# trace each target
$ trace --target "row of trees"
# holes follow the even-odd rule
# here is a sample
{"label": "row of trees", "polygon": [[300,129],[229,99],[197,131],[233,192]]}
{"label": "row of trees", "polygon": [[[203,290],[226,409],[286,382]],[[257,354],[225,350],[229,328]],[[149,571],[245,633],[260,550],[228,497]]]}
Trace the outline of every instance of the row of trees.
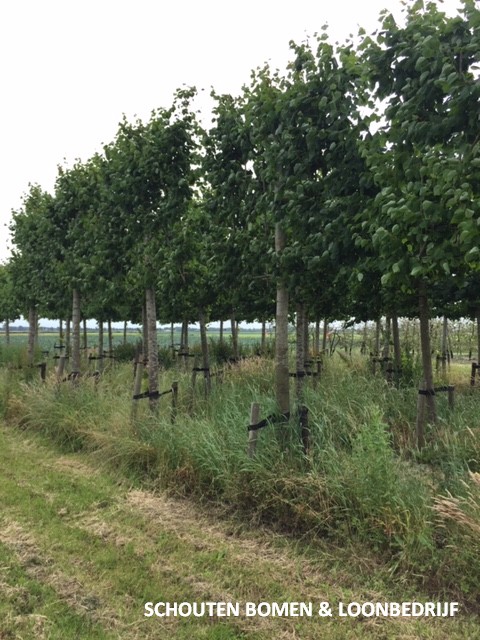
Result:
{"label": "row of trees", "polygon": [[[89,161],[59,170],[53,195],[32,185],[21,209],[13,214],[14,255],[1,274],[1,290],[11,288],[12,297],[1,297],[0,315],[8,319],[17,308],[34,322],[35,316],[72,318],[74,371],[79,367],[80,316],[104,319],[143,321],[147,336],[151,392],[158,388],[156,322],[200,321],[206,369],[208,364],[205,324],[209,319],[264,320],[276,317],[277,400],[281,411],[289,411],[287,326],[289,313],[296,312],[299,346],[307,319],[338,318],[376,319],[383,314],[391,318],[394,343],[398,346],[397,316],[420,317],[424,376],[427,389],[434,388],[427,320],[431,314],[476,316],[480,324],[479,256],[480,250],[480,138],[479,101],[480,13],[473,0],[463,0],[461,12],[453,18],[443,14],[433,2],[415,2],[406,7],[401,25],[385,10],[375,35],[360,34],[356,39],[333,47],[324,31],[307,43],[291,45],[292,61],[284,74],[265,66],[256,70],[238,97],[214,94],[213,126],[203,129],[194,110],[195,90],[178,90],[170,109],[156,109],[148,122],[122,120],[115,139]],[[434,395],[428,397],[431,419],[435,419]],[[303,371],[302,356],[296,366]]]}

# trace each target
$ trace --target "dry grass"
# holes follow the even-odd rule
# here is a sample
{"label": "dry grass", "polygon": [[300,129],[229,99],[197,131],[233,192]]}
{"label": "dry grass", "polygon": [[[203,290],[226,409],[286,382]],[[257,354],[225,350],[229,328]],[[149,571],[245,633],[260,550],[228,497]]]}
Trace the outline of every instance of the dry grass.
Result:
{"label": "dry grass", "polygon": [[469,472],[471,482],[468,488],[466,497],[457,498],[450,495],[435,498],[433,509],[439,517],[444,521],[453,523],[465,533],[468,533],[475,537],[480,535],[480,473]]}

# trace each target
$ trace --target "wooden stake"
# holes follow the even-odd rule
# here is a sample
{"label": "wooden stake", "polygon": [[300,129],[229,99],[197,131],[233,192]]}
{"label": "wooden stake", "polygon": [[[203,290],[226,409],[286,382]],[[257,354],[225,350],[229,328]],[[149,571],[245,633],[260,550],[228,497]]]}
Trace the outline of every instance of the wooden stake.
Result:
{"label": "wooden stake", "polygon": [[59,362],[57,370],[57,378],[59,382],[63,379],[64,372],[65,368],[66,356],[62,354],[59,358]]}

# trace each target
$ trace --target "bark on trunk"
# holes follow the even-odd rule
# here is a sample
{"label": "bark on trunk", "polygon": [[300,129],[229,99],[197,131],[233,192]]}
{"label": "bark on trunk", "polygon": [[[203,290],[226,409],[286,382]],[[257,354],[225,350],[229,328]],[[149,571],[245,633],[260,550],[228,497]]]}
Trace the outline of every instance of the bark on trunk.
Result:
{"label": "bark on trunk", "polygon": [[310,343],[309,328],[308,309],[304,306],[304,318],[303,316],[304,324],[304,362],[309,356],[309,349]]}
{"label": "bark on trunk", "polygon": [[[276,304],[276,329],[275,352],[275,380],[276,398],[279,409],[283,414],[290,413],[290,407],[289,374],[288,351],[288,291],[284,283],[279,279],[277,283]],[[278,255],[284,250],[286,241],[284,232],[279,222],[275,227],[275,250]]]}
{"label": "bark on trunk", "polygon": [[368,329],[368,325],[367,321],[365,321],[363,331],[362,341],[361,350],[361,354],[363,354],[367,353],[367,349]]}
{"label": "bark on trunk", "polygon": [[441,347],[442,355],[442,373],[443,377],[446,377],[447,363],[448,341],[448,319],[445,315],[443,319],[442,332],[442,343]]}
{"label": "bark on trunk", "polygon": [[104,365],[104,334],[103,319],[98,321],[98,352],[97,357],[99,358],[98,363],[98,370],[103,373]]}
{"label": "bark on trunk", "polygon": [[127,321],[124,321],[123,336],[123,344],[126,345],[127,343]]}
{"label": "bark on trunk", "polygon": [[[146,310],[147,322],[146,322],[148,337],[148,371],[149,393],[154,394],[158,392],[158,377],[159,373],[158,356],[157,331],[156,322],[157,322],[156,311],[155,289],[150,288],[146,290]],[[158,398],[151,397],[149,400],[151,410],[154,411],[158,409]]]}
{"label": "bark on trunk", "polygon": [[112,356],[113,354],[113,339],[112,326],[112,322],[110,318],[108,321],[108,346],[109,354],[107,355]]}
{"label": "bark on trunk", "polygon": [[32,366],[34,361],[35,343],[35,328],[36,316],[34,307],[31,306],[29,309],[29,315],[28,320],[29,324],[28,341],[27,353],[28,365]]}
{"label": "bark on trunk", "polygon": [[143,344],[142,349],[143,353],[143,357],[145,360],[148,356],[148,327],[147,314],[146,303],[144,302],[142,309],[142,340]]}
{"label": "bark on trunk", "polygon": [[200,335],[201,340],[202,358],[202,365],[205,383],[205,394],[208,396],[211,390],[211,382],[209,364],[209,355],[207,335],[206,320],[205,312],[202,308],[199,313]]}
{"label": "bark on trunk", "polygon": [[219,341],[222,346],[223,343],[224,323],[224,321],[223,320],[220,321],[219,334]]}
{"label": "bark on trunk", "polygon": [[265,353],[266,345],[266,321],[262,319],[261,326],[261,353],[263,354]]}
{"label": "bark on trunk", "polygon": [[392,314],[392,331],[394,354],[394,365],[395,373],[398,379],[400,375],[401,367],[401,354],[400,337],[399,330],[398,317],[396,314]]}
{"label": "bark on trunk", "polygon": [[63,321],[61,318],[59,321],[59,340],[61,344],[64,339],[63,322]]}
{"label": "bark on trunk", "polygon": [[315,332],[314,351],[315,355],[319,356],[320,350],[320,319],[317,319],[315,323]]}
{"label": "bark on trunk", "polygon": [[34,313],[34,348],[37,349],[38,347],[39,327],[38,316],[38,312],[35,308]]}
{"label": "bark on trunk", "polygon": [[477,335],[477,364],[480,364],[480,307],[477,307],[476,312]]}
{"label": "bark on trunk", "polygon": [[188,320],[184,320],[184,330],[183,343],[183,347],[185,351],[188,351],[189,347],[189,339],[188,324]]}
{"label": "bark on trunk", "polygon": [[73,291],[72,306],[72,374],[74,376],[80,372],[80,338],[81,320],[80,297],[79,291],[75,288]]}
{"label": "bark on trunk", "polygon": [[88,345],[87,332],[87,321],[84,317],[83,322],[83,346],[85,357],[86,355]]}
{"label": "bark on trunk", "polygon": [[[427,291],[425,282],[421,281],[418,288],[419,298],[420,341],[421,345],[421,352],[423,372],[423,378],[425,383],[426,397],[426,404],[428,411],[428,418],[432,423],[436,423],[436,402],[433,393],[434,384],[433,379],[433,372],[431,354],[431,345],[429,329],[429,308]],[[424,440],[424,428],[425,422],[423,419],[420,425],[418,423],[417,435],[419,447],[423,446]]]}
{"label": "bark on trunk", "polygon": [[323,326],[322,347],[322,354],[326,355],[327,347],[328,327],[328,321],[325,317]]}
{"label": "bark on trunk", "polygon": [[6,345],[10,345],[10,323],[8,319],[6,319],[4,323],[5,335],[5,339]]}
{"label": "bark on trunk", "polygon": [[375,337],[374,354],[377,358],[380,354],[380,348],[381,326],[381,320],[379,317],[376,321],[375,330]]}
{"label": "bark on trunk", "polygon": [[390,317],[386,317],[385,329],[384,340],[383,357],[385,358],[389,358],[390,356],[390,339],[391,325],[391,321]]}
{"label": "bark on trunk", "polygon": [[296,392],[297,402],[301,403],[303,398],[305,367],[305,308],[304,304],[297,304],[296,311]]}
{"label": "bark on trunk", "polygon": [[65,340],[65,354],[66,358],[69,358],[71,353],[71,318],[66,319]]}
{"label": "bark on trunk", "polygon": [[238,346],[238,329],[234,311],[232,312],[231,319],[231,331],[232,339],[233,357],[237,360],[239,355]]}

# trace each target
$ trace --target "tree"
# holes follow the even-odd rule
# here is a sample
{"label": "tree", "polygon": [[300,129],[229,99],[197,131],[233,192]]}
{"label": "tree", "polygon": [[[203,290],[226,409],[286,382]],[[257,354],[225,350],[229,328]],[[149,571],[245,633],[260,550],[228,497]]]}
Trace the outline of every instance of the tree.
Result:
{"label": "tree", "polygon": [[148,354],[149,388],[152,408],[156,406],[155,394],[158,390],[158,352],[156,328],[156,296],[155,291],[158,271],[165,262],[171,245],[174,241],[174,225],[185,213],[192,195],[194,176],[192,168],[195,145],[196,121],[189,105],[194,94],[193,90],[177,91],[173,106],[169,109],[159,109],[153,112],[149,121],[130,124],[124,119],[120,126],[114,142],[105,149],[113,185],[115,211],[117,215],[117,222],[124,231],[128,242],[127,249],[131,280],[145,292],[146,311],[148,328]]}
{"label": "tree", "polygon": [[[362,86],[360,66],[351,46],[335,49],[328,43],[326,33],[317,38],[315,51],[309,44],[291,45],[295,56],[284,78],[265,67],[253,74],[252,86],[246,93],[246,122],[251,132],[254,174],[263,188],[256,205],[268,211],[270,229],[276,226],[277,330],[276,348],[277,400],[283,412],[288,412],[288,300],[295,300],[299,319],[298,330],[303,331],[308,307],[320,314],[319,299],[329,307],[322,310],[324,315],[330,316],[341,307],[327,291],[319,294],[318,283],[331,290],[335,281],[339,284],[339,267],[353,245],[348,222],[363,205],[365,194],[361,184],[362,172],[367,171],[358,144],[366,128],[359,115],[358,96]],[[296,364],[301,379],[304,366],[301,353]],[[299,335],[298,345],[306,341]]]}
{"label": "tree", "polygon": [[56,286],[56,270],[51,263],[52,253],[52,239],[53,229],[51,223],[51,214],[54,203],[53,197],[36,185],[30,185],[29,192],[23,197],[23,205],[21,209],[13,212],[12,218],[11,229],[14,247],[9,267],[16,299],[21,313],[29,320],[28,357],[29,365],[33,364],[39,309],[48,305],[50,297]]}
{"label": "tree", "polygon": [[[385,104],[382,148],[370,148],[368,155],[370,164],[380,191],[377,197],[375,210],[367,226],[380,261],[384,284],[391,283],[412,295],[416,292],[420,319],[423,373],[430,420],[435,421],[436,415],[429,331],[429,292],[434,282],[447,281],[463,262],[465,253],[461,237],[474,214],[470,211],[473,187],[466,174],[463,164],[478,157],[478,83],[472,68],[478,56],[478,11],[470,1],[463,4],[467,10],[463,17],[449,18],[432,3],[416,2],[405,11],[405,26],[398,26],[391,15],[385,14],[375,41],[366,36],[362,44],[375,96]],[[424,442],[423,422],[419,421],[417,435],[420,448]]]}
{"label": "tree", "polygon": [[20,314],[17,302],[15,296],[15,291],[11,271],[11,267],[9,263],[0,265],[0,317],[4,324],[6,345],[8,345],[10,341],[9,336],[9,322],[18,318]]}

